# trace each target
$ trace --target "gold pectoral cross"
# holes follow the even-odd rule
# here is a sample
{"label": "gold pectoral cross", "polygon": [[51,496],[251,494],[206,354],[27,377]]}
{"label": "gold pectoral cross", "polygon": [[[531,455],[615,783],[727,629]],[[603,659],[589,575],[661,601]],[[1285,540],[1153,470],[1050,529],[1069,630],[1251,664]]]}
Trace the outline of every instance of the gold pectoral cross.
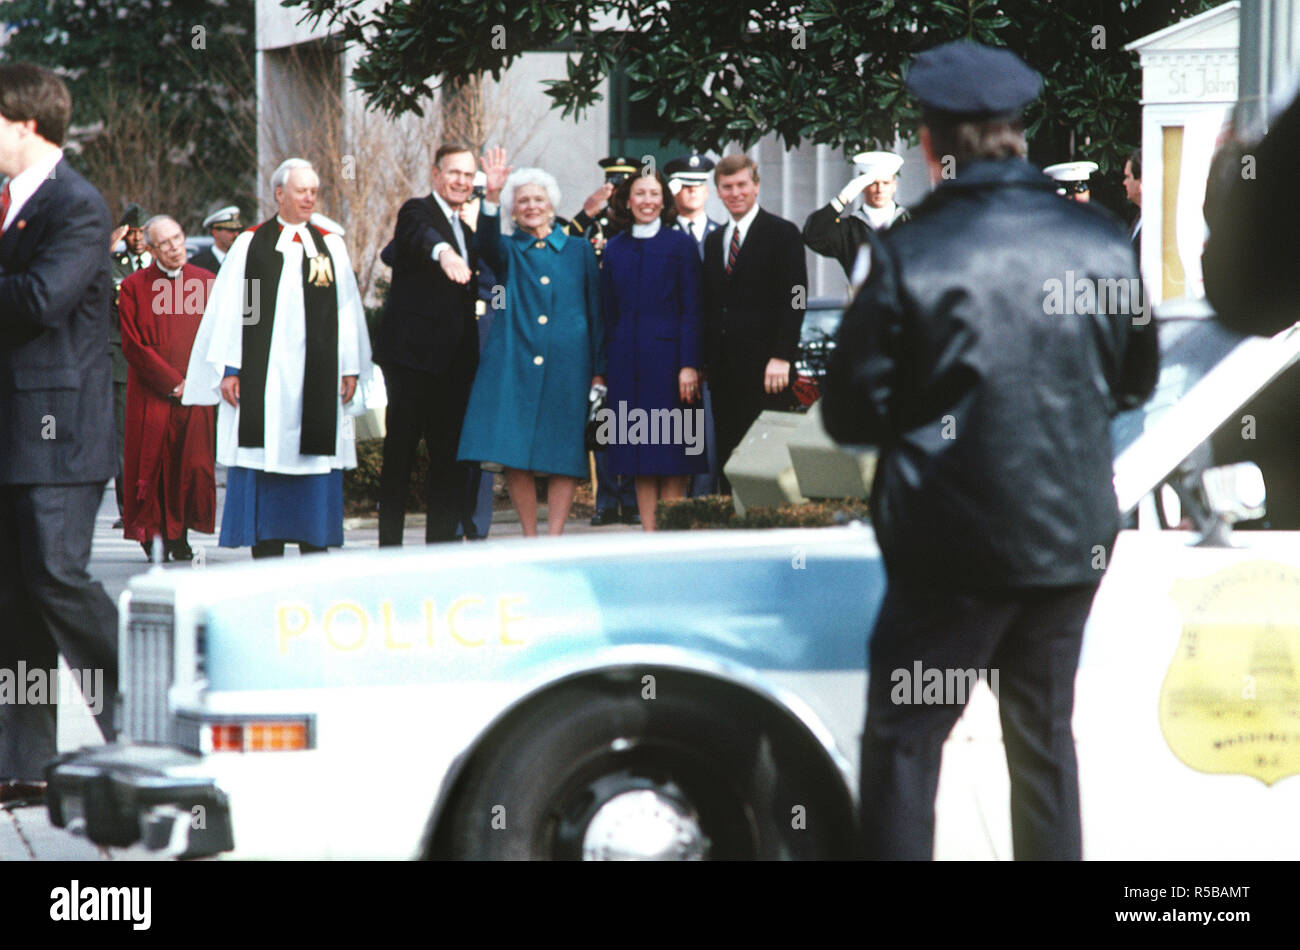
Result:
{"label": "gold pectoral cross", "polygon": [[308,280],[312,285],[320,287],[329,287],[333,281],[331,261],[325,254],[318,254],[309,259],[309,269]]}

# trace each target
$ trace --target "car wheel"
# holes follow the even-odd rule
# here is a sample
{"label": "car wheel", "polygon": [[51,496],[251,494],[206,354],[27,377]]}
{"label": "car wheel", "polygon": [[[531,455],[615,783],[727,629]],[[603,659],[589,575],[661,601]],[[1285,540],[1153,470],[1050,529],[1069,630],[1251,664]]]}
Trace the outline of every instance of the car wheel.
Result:
{"label": "car wheel", "polygon": [[450,801],[436,839],[435,856],[474,859],[758,859],[848,857],[852,835],[852,810],[840,778],[803,729],[736,688],[663,672],[658,674],[654,699],[643,699],[641,680],[591,683],[561,688],[528,705],[504,725],[471,760]]}

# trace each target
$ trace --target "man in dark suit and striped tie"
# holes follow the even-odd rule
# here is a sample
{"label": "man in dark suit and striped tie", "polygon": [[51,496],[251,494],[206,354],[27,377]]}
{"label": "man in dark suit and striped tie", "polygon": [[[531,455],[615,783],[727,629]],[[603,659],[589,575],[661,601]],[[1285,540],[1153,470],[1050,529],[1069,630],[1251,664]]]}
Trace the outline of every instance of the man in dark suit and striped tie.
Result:
{"label": "man in dark suit and striped tie", "polygon": [[[715,187],[732,220],[706,238],[703,283],[704,344],[708,378],[712,390],[719,462],[721,468],[763,409],[788,409],[807,292],[807,276],[802,236],[797,226],[758,207],[759,180],[757,163],[745,154],[726,155],[714,168]],[[722,491],[730,491],[724,477]]]}

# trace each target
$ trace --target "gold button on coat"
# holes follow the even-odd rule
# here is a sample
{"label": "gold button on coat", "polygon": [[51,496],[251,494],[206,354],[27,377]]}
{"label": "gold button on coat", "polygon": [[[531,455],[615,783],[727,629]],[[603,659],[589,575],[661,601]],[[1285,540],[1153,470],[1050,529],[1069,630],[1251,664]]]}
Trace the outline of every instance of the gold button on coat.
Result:
{"label": "gold button on coat", "polygon": [[535,356],[533,361],[535,365],[542,365],[544,361],[542,355]]}
{"label": "gold button on coat", "polygon": [[543,249],[545,246],[545,242],[540,240],[535,242],[534,247],[538,249]]}
{"label": "gold button on coat", "polygon": [[547,276],[542,276],[539,281],[544,285],[550,284],[550,278]]}
{"label": "gold button on coat", "polygon": [[548,317],[545,315],[539,315],[538,320],[538,324],[545,325],[548,321]]}

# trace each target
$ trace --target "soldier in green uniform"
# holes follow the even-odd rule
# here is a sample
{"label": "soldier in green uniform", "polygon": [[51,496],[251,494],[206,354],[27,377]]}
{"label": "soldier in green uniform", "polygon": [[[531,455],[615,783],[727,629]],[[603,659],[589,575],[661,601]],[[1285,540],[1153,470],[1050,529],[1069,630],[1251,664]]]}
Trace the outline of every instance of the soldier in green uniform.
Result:
{"label": "soldier in green uniform", "polygon": [[128,366],[122,353],[120,324],[117,306],[118,295],[122,281],[136,271],[148,266],[153,260],[146,248],[146,241],[142,227],[146,216],[139,205],[133,202],[127,207],[117,228],[112,234],[111,247],[116,248],[118,240],[125,241],[125,250],[120,253],[112,252],[111,268],[114,285],[109,330],[109,350],[112,363],[113,392],[117,465],[115,480],[115,491],[119,516],[113,528],[122,528],[124,466],[125,412]]}

